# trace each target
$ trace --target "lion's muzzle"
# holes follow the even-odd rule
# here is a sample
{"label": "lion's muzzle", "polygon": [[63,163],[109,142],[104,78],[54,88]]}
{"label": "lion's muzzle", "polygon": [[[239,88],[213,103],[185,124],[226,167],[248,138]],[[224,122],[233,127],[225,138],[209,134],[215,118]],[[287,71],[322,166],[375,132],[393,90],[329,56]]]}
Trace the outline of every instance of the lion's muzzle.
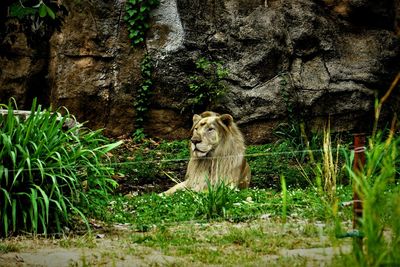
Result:
{"label": "lion's muzzle", "polygon": [[192,141],[191,146],[191,147],[193,154],[197,157],[204,157],[209,153],[212,148],[212,146],[200,142],[196,143],[193,143]]}

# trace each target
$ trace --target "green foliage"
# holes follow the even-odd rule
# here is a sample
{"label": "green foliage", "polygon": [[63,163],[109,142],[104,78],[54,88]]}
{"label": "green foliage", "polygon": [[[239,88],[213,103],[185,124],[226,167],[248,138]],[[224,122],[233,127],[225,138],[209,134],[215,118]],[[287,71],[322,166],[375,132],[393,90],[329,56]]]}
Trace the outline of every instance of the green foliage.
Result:
{"label": "green foliage", "polygon": [[15,115],[12,102],[1,106],[8,109],[8,115],[0,117],[0,204],[0,235],[4,236],[21,231],[46,234],[50,230],[61,231],[62,227],[70,222],[74,215],[78,215],[86,222],[85,217],[76,205],[84,200],[84,190],[96,189],[104,192],[115,187],[116,183],[110,177],[113,171],[106,163],[106,154],[120,143],[109,144],[100,134],[100,130],[94,132],[85,130],[78,124],[67,130],[63,130],[63,126],[67,120],[73,119],[70,115],[60,116],[57,112],[53,113],[38,106],[35,99],[32,106],[31,115],[25,120]]}
{"label": "green foliage", "polygon": [[[188,159],[190,158],[187,140],[175,141],[171,142],[167,141],[156,142],[153,140],[145,139],[142,133],[137,131],[137,135],[134,136],[135,145],[127,151],[121,151],[120,158],[121,163],[117,168],[117,172],[122,174],[129,182],[135,185],[142,185],[150,183],[154,183],[164,187],[172,184],[169,175],[178,180],[182,179],[185,175]],[[289,141],[283,141],[272,144],[258,145],[247,146],[246,157],[251,169],[252,173],[251,187],[280,189],[280,175],[284,174],[288,188],[309,186],[311,184],[303,176],[304,172],[313,180],[315,176],[314,170],[315,164],[308,159],[307,153],[303,152],[295,152]],[[136,143],[139,139],[143,143]],[[302,161],[300,161],[302,157],[307,157]],[[323,157],[315,156],[318,159]],[[300,169],[299,161],[302,165]]]}
{"label": "green foliage", "polygon": [[206,109],[210,108],[210,105],[215,104],[226,92],[226,87],[221,81],[228,76],[228,71],[224,68],[222,63],[217,61],[211,61],[201,56],[196,62],[196,70],[199,74],[194,75],[190,77],[189,90],[190,95],[188,101],[194,111],[197,109]]}
{"label": "green foliage", "polygon": [[26,6],[27,2],[30,2],[27,0],[24,0],[20,1],[15,1],[11,4],[10,9],[10,15],[11,17],[15,17],[19,19],[21,19],[25,17],[33,15],[37,15],[41,18],[50,17],[51,19],[55,19],[56,17],[56,11],[55,9],[50,7],[50,1],[42,0],[40,0],[36,5],[30,6]]}
{"label": "green foliage", "polygon": [[188,143],[187,140],[177,140],[172,142],[166,141],[162,141],[157,148],[165,154],[163,158],[163,159],[168,160],[175,160],[173,159],[180,160],[187,160],[189,157]]}
{"label": "green foliage", "polygon": [[354,155],[348,155],[347,169],[357,191],[363,202],[363,214],[360,224],[360,230],[365,238],[361,242],[361,246],[355,241],[353,257],[358,266],[396,266],[400,261],[400,223],[399,219],[400,215],[399,203],[400,199],[400,186],[398,180],[400,161],[399,146],[400,148],[400,136],[394,136],[392,131],[386,139],[381,131],[369,139],[370,145],[365,153],[366,162],[360,171],[353,171],[353,165]]}
{"label": "green foliage", "polygon": [[159,5],[159,0],[128,0],[126,3],[125,14],[124,19],[127,24],[129,33],[129,37],[131,40],[133,45],[136,46],[143,44],[145,40],[145,36],[146,32],[149,28],[150,12]]}
{"label": "green foliage", "polygon": [[21,0],[19,1],[6,1],[4,10],[8,11],[7,18],[15,18],[8,20],[7,27],[1,27],[0,32],[0,39],[12,33],[15,28],[16,27],[25,33],[27,40],[29,46],[36,47],[41,47],[44,39],[49,39],[55,30],[60,31],[65,16],[69,13],[63,4],[62,0],[57,1],[45,0]]}
{"label": "green foliage", "polygon": [[142,140],[144,140],[146,136],[145,137],[144,129],[142,128],[138,128],[138,130],[137,128],[133,134],[133,141],[136,143],[140,143],[144,141]]}
{"label": "green foliage", "polygon": [[155,152],[151,151],[148,151],[144,149],[139,149],[135,154],[133,161],[132,161],[134,169],[133,170],[134,174],[134,178],[137,184],[149,184],[154,182],[156,176],[162,171],[157,161],[155,161]]}
{"label": "green foliage", "polygon": [[[334,189],[336,183],[345,182],[345,173],[343,170],[345,159],[343,151],[349,148],[351,143],[350,141],[352,136],[346,133],[339,133],[331,134],[329,124],[325,127],[323,133],[315,132],[306,133],[305,124],[301,123],[300,124],[280,125],[275,133],[280,139],[279,144],[292,154],[293,157],[287,156],[296,162],[298,173],[296,176],[300,174],[303,176],[303,179],[295,178],[303,182],[299,184],[311,186],[316,186],[325,191],[329,188]],[[320,186],[316,183],[321,182]],[[331,195],[332,199],[334,194]]]}
{"label": "green foliage", "polygon": [[134,102],[134,106],[136,111],[136,126],[138,129],[139,133],[143,134],[143,126],[146,114],[147,114],[149,102],[153,85],[152,77],[153,67],[153,63],[150,55],[146,53],[141,63],[141,67],[142,83],[138,89],[136,97]]}
{"label": "green foliage", "polygon": [[200,197],[198,201],[199,201],[200,207],[202,207],[201,212],[204,213],[209,220],[215,218],[222,217],[223,219],[226,215],[226,211],[232,203],[229,198],[229,195],[232,194],[233,189],[226,185],[223,180],[218,181],[215,185],[212,185],[209,179],[206,179],[207,187],[207,192],[197,195]]}

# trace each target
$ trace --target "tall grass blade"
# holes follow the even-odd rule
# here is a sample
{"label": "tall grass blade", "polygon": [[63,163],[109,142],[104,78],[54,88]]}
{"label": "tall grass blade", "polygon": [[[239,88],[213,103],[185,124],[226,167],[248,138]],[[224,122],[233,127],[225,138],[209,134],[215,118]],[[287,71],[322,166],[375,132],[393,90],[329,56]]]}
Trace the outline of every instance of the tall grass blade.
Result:
{"label": "tall grass blade", "polygon": [[282,217],[283,223],[286,223],[287,217],[287,208],[288,200],[287,195],[288,197],[287,190],[286,181],[284,176],[282,174],[281,177],[280,181],[281,180],[282,198]]}

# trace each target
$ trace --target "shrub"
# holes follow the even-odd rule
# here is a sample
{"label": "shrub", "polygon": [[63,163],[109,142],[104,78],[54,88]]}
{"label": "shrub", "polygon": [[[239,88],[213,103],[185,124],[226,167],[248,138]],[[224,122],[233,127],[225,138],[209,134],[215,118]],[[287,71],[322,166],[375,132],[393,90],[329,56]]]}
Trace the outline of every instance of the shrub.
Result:
{"label": "shrub", "polygon": [[105,139],[101,137],[101,131],[91,131],[83,129],[82,124],[77,124],[68,130],[63,130],[66,121],[72,119],[69,114],[61,117],[59,113],[46,110],[42,110],[41,106],[36,104],[36,100],[32,104],[31,114],[26,120],[14,115],[14,106],[11,101],[7,105],[0,105],[8,110],[8,115],[0,116],[0,213],[0,236],[6,236],[12,233],[24,231],[36,233],[46,233],[50,230],[61,231],[62,227],[70,222],[73,215],[78,215],[85,221],[85,217],[76,204],[85,199],[84,190],[95,189],[105,192],[117,185],[110,177],[112,170],[105,162],[107,152],[119,145],[119,143],[107,144]]}

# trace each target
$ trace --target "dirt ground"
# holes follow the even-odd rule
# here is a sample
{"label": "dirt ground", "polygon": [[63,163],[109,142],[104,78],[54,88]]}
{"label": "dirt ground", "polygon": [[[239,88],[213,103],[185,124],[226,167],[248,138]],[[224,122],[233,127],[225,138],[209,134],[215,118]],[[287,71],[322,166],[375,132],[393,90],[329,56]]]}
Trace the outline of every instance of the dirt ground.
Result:
{"label": "dirt ground", "polygon": [[[131,231],[129,227],[121,226],[118,230],[94,232],[90,235],[72,236],[60,238],[52,238],[19,236],[2,240],[2,244],[16,249],[12,251],[0,253],[0,266],[8,267],[23,266],[35,267],[48,266],[60,267],[81,266],[202,266],[321,266],[331,266],[333,258],[351,252],[351,246],[349,242],[343,242],[330,247],[331,241],[325,236],[320,236],[316,239],[310,238],[302,240],[297,237],[286,236],[288,239],[293,238],[291,242],[300,244],[291,249],[280,247],[272,253],[262,254],[262,247],[256,258],[252,259],[245,263],[235,264],[235,260],[223,260],[225,251],[231,251],[225,255],[235,255],[242,258],[247,253],[245,244],[238,245],[237,240],[230,244],[222,244],[217,246],[210,244],[208,248],[204,250],[204,243],[199,245],[199,249],[204,251],[204,257],[208,257],[207,253],[214,254],[221,253],[222,260],[212,264],[205,262],[198,256],[194,257],[192,251],[185,254],[174,253],[170,250],[166,250],[161,246],[149,246],[144,243],[132,242],[132,237],[144,234]],[[228,228],[254,227],[254,222],[251,226],[237,224],[217,223],[206,227],[215,232],[210,235],[218,235],[228,231]],[[303,226],[292,225],[287,233],[293,233],[293,229],[299,229]],[[272,232],[277,232],[276,228],[268,225],[264,226]],[[180,232],[183,229],[175,229]],[[199,232],[199,236],[205,234]],[[269,233],[265,233],[268,239]]]}

